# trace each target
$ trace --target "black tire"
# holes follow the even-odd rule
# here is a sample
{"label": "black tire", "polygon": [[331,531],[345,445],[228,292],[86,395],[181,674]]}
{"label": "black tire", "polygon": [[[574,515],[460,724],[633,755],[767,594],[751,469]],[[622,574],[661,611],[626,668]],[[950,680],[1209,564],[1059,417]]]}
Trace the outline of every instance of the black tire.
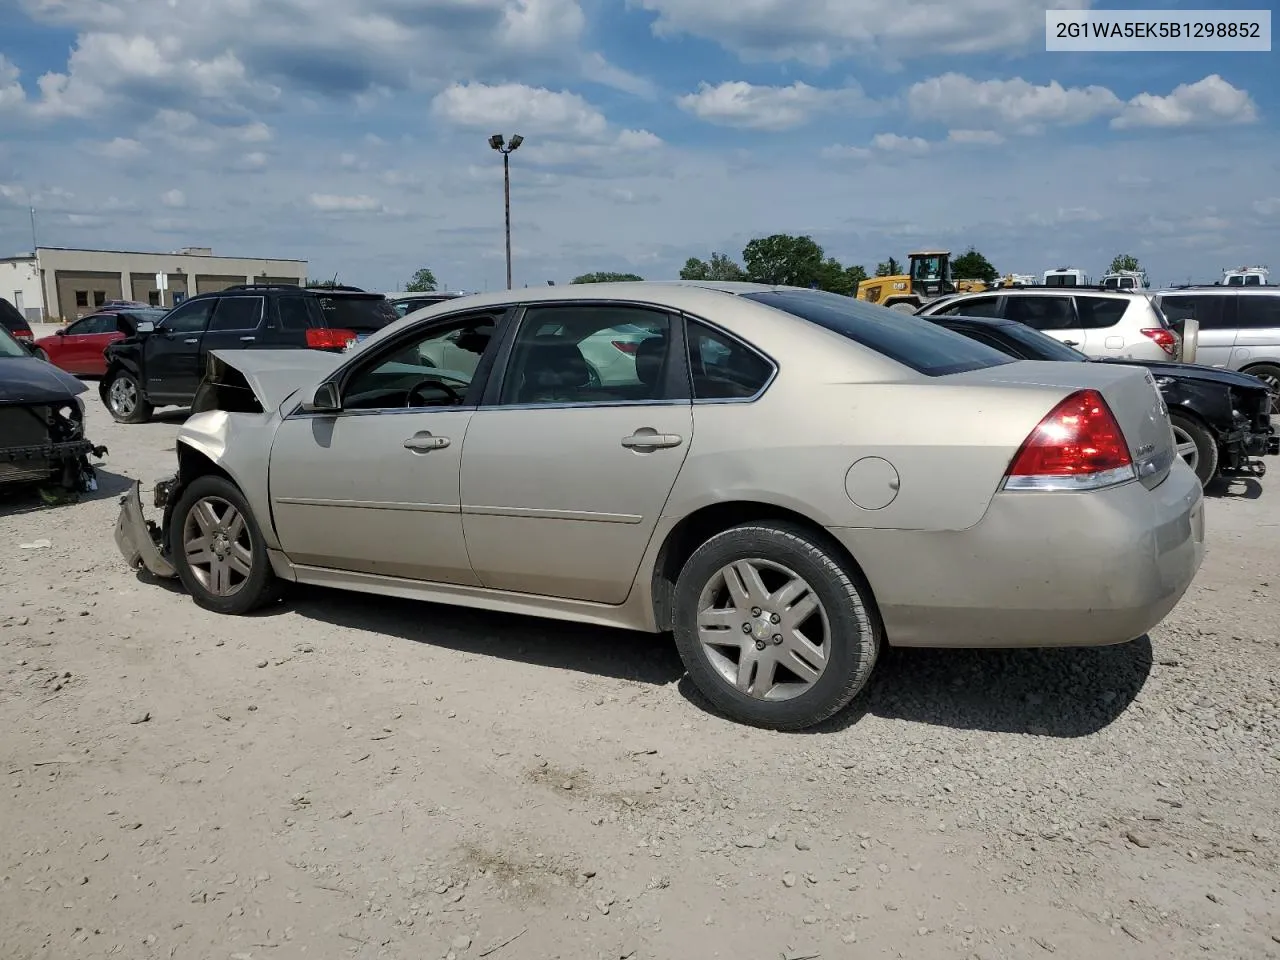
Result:
{"label": "black tire", "polygon": [[888,309],[911,314],[915,314],[920,305],[910,301],[899,301],[889,305]]}
{"label": "black tire", "polygon": [[[1171,411],[1170,420],[1175,432],[1175,440],[1180,446],[1187,442],[1193,443],[1196,449],[1193,467],[1202,486],[1207,485],[1218,473],[1219,453],[1216,439],[1210,430],[1199,421],[1176,411]],[[1180,451],[1179,456],[1186,458]]]}
{"label": "black tire", "polygon": [[[779,730],[800,730],[817,724],[839,712],[864,688],[874,668],[884,633],[869,585],[859,571],[841,557],[839,550],[822,535],[797,524],[774,521],[741,525],[717,534],[697,548],[685,564],[677,580],[674,602],[674,634],[677,648],[693,682],[713,706],[732,719],[755,726]],[[766,700],[741,691],[722,674],[699,637],[698,622],[704,591],[710,591],[722,568],[745,559],[785,566],[806,583],[825,613],[828,635],[824,639],[826,667],[806,690],[788,699]]]}
{"label": "black tire", "polygon": [[127,370],[116,370],[102,383],[101,394],[108,411],[116,422],[128,424],[138,424],[148,422],[154,411],[153,405],[147,401],[137,377]]}
{"label": "black tire", "polygon": [[[219,613],[229,615],[244,615],[279,599],[282,586],[272,569],[261,531],[244,496],[231,481],[219,475],[207,475],[195,479],[182,493],[172,511],[168,524],[168,541],[173,564],[183,584],[198,606]],[[188,553],[185,532],[193,509],[205,501],[230,505],[243,518],[248,540],[249,570],[247,576],[240,577],[235,591],[224,595],[213,591],[203,581],[209,575],[195,570]]]}
{"label": "black tire", "polygon": [[1271,390],[1271,416],[1280,418],[1280,365],[1270,364],[1259,364],[1242,371],[1264,381]]}

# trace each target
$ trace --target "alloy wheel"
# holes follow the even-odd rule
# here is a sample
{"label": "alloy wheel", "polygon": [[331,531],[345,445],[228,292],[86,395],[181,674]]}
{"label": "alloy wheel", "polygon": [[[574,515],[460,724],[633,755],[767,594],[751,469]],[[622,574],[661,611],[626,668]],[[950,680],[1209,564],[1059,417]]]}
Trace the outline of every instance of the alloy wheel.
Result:
{"label": "alloy wheel", "polygon": [[108,397],[112,410],[121,417],[127,417],[131,415],[137,406],[138,396],[137,386],[132,380],[125,377],[116,377],[111,383],[108,393]]}
{"label": "alloy wheel", "polygon": [[186,517],[183,529],[183,546],[188,565],[199,584],[213,596],[229,597],[241,590],[252,571],[252,540],[244,517],[236,507],[226,500],[210,495],[195,502]]}
{"label": "alloy wheel", "polygon": [[1280,376],[1268,374],[1260,375],[1255,374],[1268,388],[1270,392],[1271,400],[1270,412],[1272,416],[1280,416]]}
{"label": "alloy wheel", "polygon": [[806,692],[820,679],[826,669],[831,648],[831,632],[827,613],[818,596],[804,579],[785,565],[762,559],[742,559],[720,568],[705,585],[698,602],[697,635],[709,662],[725,682],[747,696],[768,701],[788,700]]}
{"label": "alloy wheel", "polygon": [[1177,452],[1192,470],[1196,470],[1199,464],[1199,449],[1193,438],[1177,424],[1173,424],[1172,428]]}

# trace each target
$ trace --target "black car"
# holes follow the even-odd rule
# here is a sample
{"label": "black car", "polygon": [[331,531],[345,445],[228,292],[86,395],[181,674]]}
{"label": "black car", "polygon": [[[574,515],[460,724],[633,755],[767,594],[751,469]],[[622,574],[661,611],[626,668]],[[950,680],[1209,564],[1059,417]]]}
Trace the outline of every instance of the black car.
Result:
{"label": "black car", "polygon": [[1124,359],[1093,359],[1039,331],[1012,320],[973,317],[936,315],[923,318],[1020,359],[1077,362],[1118,363],[1146,367],[1151,373],[1167,405],[1178,451],[1205,485],[1216,476],[1264,476],[1265,464],[1257,457],[1280,454],[1280,439],[1270,419],[1270,397],[1267,385],[1255,376],[1203,365]]}
{"label": "black car", "polygon": [[80,380],[37,358],[0,326],[0,489],[15,484],[57,484],[72,492],[95,488],[95,472],[88,460],[89,455],[100,457],[106,453],[105,448],[96,446],[85,437],[84,405],[78,396],[88,389]]}
{"label": "black car", "polygon": [[33,332],[28,322],[19,310],[4,298],[0,298],[0,329],[5,330],[15,339],[29,343],[34,340]]}
{"label": "black car", "polygon": [[397,313],[382,294],[365,292],[353,287],[317,288],[270,284],[247,284],[193,297],[171,310],[156,324],[140,323],[134,334],[105,348],[106,371],[99,385],[101,398],[114,419],[123,423],[146,423],[156,406],[191,404],[212,351],[250,349],[315,349],[339,352],[398,319]]}

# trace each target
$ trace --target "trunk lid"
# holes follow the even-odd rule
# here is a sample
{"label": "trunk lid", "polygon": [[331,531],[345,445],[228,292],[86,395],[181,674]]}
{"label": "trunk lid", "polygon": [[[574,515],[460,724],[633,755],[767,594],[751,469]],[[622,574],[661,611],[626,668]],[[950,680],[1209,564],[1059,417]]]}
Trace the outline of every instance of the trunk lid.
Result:
{"label": "trunk lid", "polygon": [[[1053,388],[1061,391],[1060,400],[1081,389],[1096,389],[1106,401],[1123,432],[1140,481],[1147,489],[1153,489],[1167,477],[1176,456],[1176,451],[1166,405],[1149,371],[1141,367],[1116,364],[1022,361],[1014,363],[954,376],[969,382]],[[1053,403],[1044,409],[1047,415]]]}

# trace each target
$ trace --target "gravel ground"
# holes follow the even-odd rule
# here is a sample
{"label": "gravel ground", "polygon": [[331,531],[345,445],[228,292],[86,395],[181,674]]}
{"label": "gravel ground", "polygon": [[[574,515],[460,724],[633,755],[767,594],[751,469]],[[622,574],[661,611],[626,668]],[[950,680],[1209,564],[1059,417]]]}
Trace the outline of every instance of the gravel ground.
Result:
{"label": "gravel ground", "polygon": [[1217,493],[1208,504],[1209,557],[1187,598],[1148,639],[1104,649],[995,652],[891,651],[855,707],[815,733],[783,735],[736,726],[709,713],[688,685],[669,641],[659,638],[335,592],[299,591],[264,616],[221,619],[126,569],[111,540],[118,495],[133,476],[149,484],[172,469],[177,414],[145,426],[115,426],[98,403],[89,393],[91,437],[110,446],[98,493],[77,504],[47,509],[30,500],[0,502],[0,907],[0,956],[20,958],[564,958],[857,958],[1280,957],[1280,697],[1275,668],[1280,659],[1280,494],[1251,482]]}

